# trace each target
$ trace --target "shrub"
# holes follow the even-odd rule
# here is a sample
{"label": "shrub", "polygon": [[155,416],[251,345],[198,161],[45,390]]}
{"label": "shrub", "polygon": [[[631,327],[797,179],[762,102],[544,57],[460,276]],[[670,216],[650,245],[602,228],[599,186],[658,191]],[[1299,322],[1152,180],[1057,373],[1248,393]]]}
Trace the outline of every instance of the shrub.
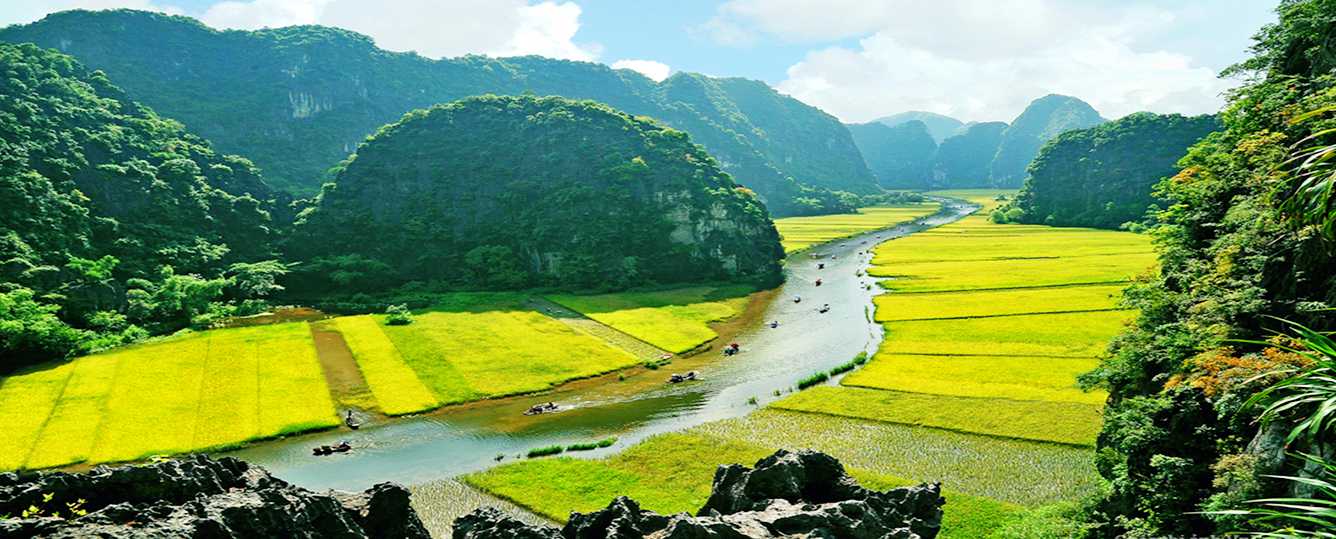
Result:
{"label": "shrub", "polygon": [[386,321],[387,325],[398,326],[411,324],[413,320],[411,313],[406,304],[399,304],[397,305],[390,305],[386,310],[387,316]]}
{"label": "shrub", "polygon": [[867,352],[861,352],[854,357],[854,358],[847,362],[831,369],[827,374],[832,377],[851,371],[867,362]]}
{"label": "shrub", "polygon": [[796,383],[799,390],[807,389],[807,388],[824,383],[830,379],[830,375],[826,372],[817,372],[801,379]]}
{"label": "shrub", "polygon": [[[594,442],[588,442],[572,444],[566,447],[564,451],[587,451],[596,449],[609,447],[615,443],[617,439],[614,437],[610,437]],[[542,448],[546,450],[551,448]]]}
{"label": "shrub", "polygon": [[532,449],[527,454],[527,458],[534,458],[559,454],[565,451],[565,447],[561,445],[551,445]]}

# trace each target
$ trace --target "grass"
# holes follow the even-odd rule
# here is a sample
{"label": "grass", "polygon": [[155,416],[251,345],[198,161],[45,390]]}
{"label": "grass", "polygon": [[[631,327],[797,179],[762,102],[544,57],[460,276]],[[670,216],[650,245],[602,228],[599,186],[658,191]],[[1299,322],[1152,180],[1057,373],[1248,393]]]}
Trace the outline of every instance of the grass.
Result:
{"label": "grass", "polygon": [[[541,391],[571,380],[592,376],[636,365],[638,361],[634,356],[597,338],[576,330],[559,321],[536,312],[506,309],[480,312],[428,312],[416,314],[414,323],[406,326],[379,326],[399,355],[441,404],[450,404],[495,397]],[[393,361],[383,356],[356,356],[360,365],[366,361]],[[387,355],[390,350],[381,348],[378,352]]]}
{"label": "grass", "polygon": [[[696,511],[708,497],[715,468],[720,465],[737,463],[750,466],[774,450],[763,446],[697,432],[657,435],[619,454],[600,460],[561,458],[524,461],[465,476],[464,482],[516,502],[554,520],[565,521],[571,511],[586,512],[602,508],[617,495],[627,495],[638,501],[644,508],[666,514]],[[948,488],[945,493],[949,501],[941,537],[952,538],[979,537],[987,530],[1022,513],[1020,506],[952,491]],[[849,470],[864,486],[883,490],[911,484],[909,480],[857,468]]]}
{"label": "grass", "polygon": [[1042,312],[1056,312],[1110,309],[1116,306],[1125,285],[1113,285],[1079,286],[1047,288],[1026,288],[999,290],[905,294],[899,293],[884,294],[874,297],[876,322],[1009,315]]}
{"label": "grass", "polygon": [[1077,313],[1020,315],[985,318],[891,322],[886,324],[887,338],[882,347],[883,352],[911,354],[1005,355],[1026,356],[1095,357],[1105,350],[1108,341],[1121,330],[1132,315],[1127,310]]}
{"label": "grass", "polygon": [[956,396],[1087,403],[1095,405],[1102,404],[1108,395],[1101,391],[1082,392],[1076,385],[1076,377],[1095,368],[1099,360],[1092,358],[1047,358],[1002,356],[927,356],[884,353],[877,355],[868,366],[840,381],[846,386],[906,392]]}
{"label": "grass", "polygon": [[769,405],[777,409],[935,428],[959,432],[1092,447],[1101,422],[1101,407],[1093,404],[1049,401],[1026,401],[992,398],[974,398],[908,393],[852,387],[820,387],[794,394]]}
{"label": "grass", "polygon": [[305,323],[295,323],[197,333],[81,358],[73,361],[13,375],[0,382],[0,420],[5,421],[6,435],[0,439],[0,469],[41,468],[84,462],[95,463],[134,460],[151,455],[181,453],[236,445],[252,440],[339,424]]}
{"label": "grass", "polygon": [[683,353],[718,337],[708,324],[730,318],[740,313],[746,306],[751,288],[737,285],[720,287],[696,287],[665,290],[592,295],[551,295],[547,299],[650,344],[673,353]]}
{"label": "grass", "polygon": [[781,243],[786,253],[793,253],[818,244],[896,225],[935,213],[941,207],[934,202],[919,204],[861,208],[856,214],[842,214],[784,218],[775,220],[775,225],[781,236]]}
{"label": "grass", "polygon": [[873,264],[880,265],[927,262],[995,260],[1058,257],[1066,258],[1115,254],[1142,254],[1154,252],[1148,236],[1118,231],[1072,228],[1057,228],[1035,225],[973,225],[970,220],[963,225],[951,225],[938,229],[897,239],[886,243],[874,251]]}
{"label": "grass", "polygon": [[353,355],[382,412],[388,415],[402,415],[435,408],[441,404],[405,362],[394,345],[381,329],[375,318],[369,315],[336,318],[334,322]]}

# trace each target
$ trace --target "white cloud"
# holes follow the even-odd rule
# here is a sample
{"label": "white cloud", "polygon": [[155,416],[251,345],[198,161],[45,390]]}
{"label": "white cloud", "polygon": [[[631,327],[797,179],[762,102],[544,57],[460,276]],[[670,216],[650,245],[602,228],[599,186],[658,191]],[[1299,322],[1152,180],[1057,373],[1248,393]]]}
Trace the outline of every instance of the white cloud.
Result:
{"label": "white cloud", "polygon": [[199,18],[205,23],[216,28],[242,28],[246,29],[269,28],[316,23],[329,0],[256,0],[246,1],[230,0],[217,3],[209,7]]}
{"label": "white cloud", "polygon": [[581,9],[576,3],[547,1],[531,4],[524,0],[384,0],[375,3],[362,0],[229,0],[211,6],[200,18],[208,25],[223,28],[253,29],[301,24],[318,24],[341,27],[371,36],[381,48],[398,51],[415,51],[425,56],[436,58],[474,53],[501,56],[536,54],[555,58],[593,61],[600,52],[597,46],[577,44],[574,40],[580,26]]}
{"label": "white cloud", "polygon": [[636,71],[657,82],[661,81],[667,78],[671,72],[671,68],[666,64],[657,61],[636,59],[624,59],[613,62],[610,66],[616,69],[628,69]]}
{"label": "white cloud", "polygon": [[0,26],[33,22],[52,12],[74,9],[84,9],[95,10],[119,8],[126,8],[175,14],[180,14],[183,10],[168,4],[158,4],[151,0],[2,0],[0,4]]}
{"label": "white cloud", "polygon": [[864,121],[903,110],[929,110],[953,115],[965,120],[1011,120],[1030,100],[1052,92],[1073,95],[1089,102],[1106,117],[1114,118],[1140,110],[1191,113],[1214,112],[1223,103],[1219,95],[1230,83],[1216,79],[1216,69],[1205,67],[1187,55],[1157,49],[1145,36],[1174,29],[1180,18],[1171,9],[1130,3],[1062,2],[1055,0],[962,0],[859,2],[855,0],[829,0],[820,4],[801,0],[733,0],[721,6],[708,25],[733,26],[791,42],[823,42],[859,38],[856,44],[823,47],[812,51],[787,70],[787,78],[778,85],[782,91],[849,121]]}

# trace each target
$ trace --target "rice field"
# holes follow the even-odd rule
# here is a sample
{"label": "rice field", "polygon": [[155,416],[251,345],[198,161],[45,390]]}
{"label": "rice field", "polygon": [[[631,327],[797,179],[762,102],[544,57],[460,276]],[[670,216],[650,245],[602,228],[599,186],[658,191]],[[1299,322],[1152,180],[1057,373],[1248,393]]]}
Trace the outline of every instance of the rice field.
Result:
{"label": "rice field", "polygon": [[934,428],[958,432],[1080,446],[1092,446],[1099,430],[1102,408],[1099,404],[1055,401],[1026,401],[1007,398],[985,398],[913,393],[854,387],[820,386],[799,392],[769,405],[776,409]]}
{"label": "rice field", "polygon": [[1056,314],[1028,314],[943,320],[923,320],[886,323],[887,337],[881,348],[881,353],[1079,357],[1096,357],[1104,351],[1110,338],[1118,333],[1132,315],[1129,311],[1096,311]]}
{"label": "rice field", "polygon": [[844,386],[904,392],[967,397],[1002,398],[1017,400],[1038,400],[1083,403],[1097,405],[1104,402],[1106,395],[1098,391],[1083,391],[1077,387],[1076,380],[1079,375],[1094,369],[1099,363],[1097,359],[1008,356],[947,356],[886,354],[878,355],[877,360],[842,380]]}
{"label": "rice field", "polygon": [[338,420],[305,322],[220,330],[182,336],[85,357],[16,374],[0,381],[0,418],[7,425],[6,436],[0,438],[0,469],[43,468],[84,462],[93,463],[135,460],[155,455],[214,449],[274,436],[338,425]]}
{"label": "rice field", "polygon": [[547,299],[654,346],[675,353],[685,352],[715,339],[718,335],[708,324],[731,318],[742,312],[753,289],[742,286],[712,287],[704,286],[656,291],[630,292],[595,295],[549,295]]}
{"label": "rice field", "polygon": [[897,292],[924,292],[1065,286],[1089,284],[1111,284],[1125,282],[1155,265],[1154,253],[1129,253],[1063,258],[1001,259],[903,263],[872,267],[868,273],[873,276],[892,278],[882,285]]}
{"label": "rice field", "polygon": [[[729,437],[721,437],[694,431],[655,436],[619,454],[598,461],[561,457],[530,460],[502,466],[464,477],[465,483],[514,502],[539,514],[563,523],[572,511],[586,512],[603,508],[616,496],[625,495],[635,499],[644,508],[666,514],[696,511],[708,497],[715,469],[718,465],[737,463],[749,466],[773,452],[772,448]],[[998,524],[1023,512],[1020,506],[952,491],[949,487],[944,490],[952,509],[946,513],[941,537],[953,538],[980,537]],[[908,480],[853,467],[850,471],[864,486],[883,490],[913,484]]]}
{"label": "rice field", "polygon": [[369,315],[340,317],[333,323],[346,342],[382,412],[388,415],[402,415],[435,408],[441,405],[434,395],[419,379],[415,371],[404,362],[393,342],[386,336],[376,318]]}
{"label": "rice field", "polygon": [[841,214],[814,216],[781,218],[774,221],[777,229],[781,236],[781,243],[786,253],[793,253],[818,244],[896,225],[936,213],[941,206],[935,202],[926,202],[918,204],[860,208],[856,214]]}
{"label": "rice field", "polygon": [[[374,317],[376,327],[392,345],[353,350],[359,365],[376,363],[407,366],[442,405],[545,390],[566,381],[593,376],[636,365],[640,362],[629,353],[544,315],[533,311],[503,309],[483,312],[457,312],[435,311],[415,314],[413,324],[388,327],[380,317]],[[405,373],[399,370],[394,381],[412,386]],[[376,391],[377,382],[369,382],[377,396],[386,390]],[[419,394],[416,400],[425,403],[425,397]]]}
{"label": "rice field", "polygon": [[999,316],[1038,313],[1055,313],[1079,311],[1109,310],[1118,304],[1125,284],[1065,287],[1050,287],[971,291],[967,293],[950,292],[905,294],[901,293],[884,294],[874,297],[876,322],[884,322]]}

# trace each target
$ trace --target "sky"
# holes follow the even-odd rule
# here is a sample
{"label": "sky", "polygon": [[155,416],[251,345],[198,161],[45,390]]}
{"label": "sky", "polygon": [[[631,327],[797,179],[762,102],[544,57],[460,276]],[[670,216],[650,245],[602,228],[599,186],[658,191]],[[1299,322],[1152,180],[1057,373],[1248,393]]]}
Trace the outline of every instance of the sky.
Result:
{"label": "sky", "polygon": [[1214,112],[1223,105],[1222,93],[1239,82],[1217,78],[1222,69],[1245,58],[1253,33],[1275,19],[1272,0],[512,0],[0,0],[0,25],[32,22],[51,12],[74,8],[99,9],[122,7],[153,10],[195,17],[216,28],[247,29],[304,24],[338,26],[369,35],[383,48],[441,58],[473,53],[500,56],[529,54],[602,63],[641,72],[657,80],[679,71],[757,79],[847,122],[863,122],[907,110],[927,110],[969,121],[1011,120],[1032,100],[1053,92],[1082,98],[1111,120],[1136,111],[1193,114]]}

